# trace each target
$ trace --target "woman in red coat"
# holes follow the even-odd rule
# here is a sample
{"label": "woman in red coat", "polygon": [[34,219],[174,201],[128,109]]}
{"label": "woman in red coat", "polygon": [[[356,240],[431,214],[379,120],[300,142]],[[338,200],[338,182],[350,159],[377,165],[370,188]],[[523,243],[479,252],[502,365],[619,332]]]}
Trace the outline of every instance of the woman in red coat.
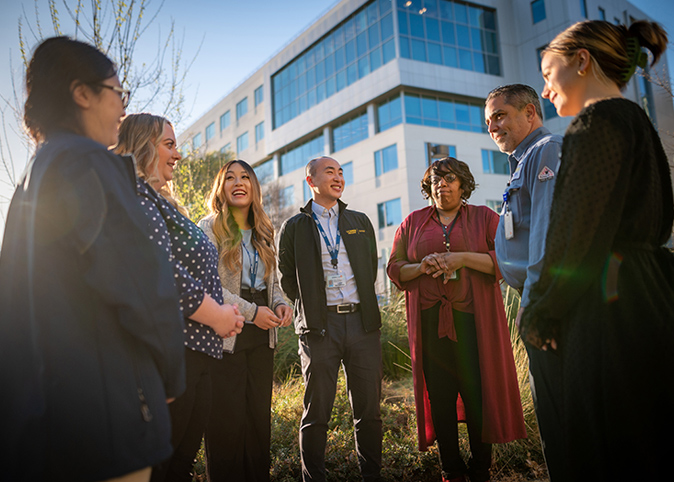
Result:
{"label": "woman in red coat", "polygon": [[[466,163],[452,158],[435,161],[424,173],[421,185],[425,197],[432,199],[433,205],[412,212],[403,222],[396,233],[387,272],[392,281],[405,292],[409,339],[411,352],[420,450],[425,450],[437,437],[443,481],[460,482],[468,474],[472,482],[489,481],[492,443],[503,443],[526,436],[510,339],[499,283],[500,276],[494,255],[494,238],[499,216],[486,206],[472,206],[466,202],[475,188],[474,179]],[[459,453],[457,421],[467,421],[472,456],[467,467]]]}

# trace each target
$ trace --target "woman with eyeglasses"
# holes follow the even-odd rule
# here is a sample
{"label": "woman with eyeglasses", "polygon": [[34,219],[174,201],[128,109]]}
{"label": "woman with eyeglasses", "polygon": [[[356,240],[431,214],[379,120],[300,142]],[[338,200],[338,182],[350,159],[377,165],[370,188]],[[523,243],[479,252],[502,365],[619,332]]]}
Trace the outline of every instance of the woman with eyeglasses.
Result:
{"label": "woman with eyeglasses", "polygon": [[152,239],[146,216],[137,198],[133,160],[112,153],[107,148],[117,143],[117,132],[129,95],[120,85],[113,62],[93,46],[64,37],[46,39],[35,49],[26,73],[25,123],[38,148],[14,194],[9,210],[0,261],[0,377],[3,393],[0,400],[0,463],[3,480],[58,481],[149,480],[150,467],[171,456],[168,400],[180,395],[185,388],[182,322],[171,264],[165,251]]}
{"label": "woman with eyeglasses", "polygon": [[[491,461],[491,445],[526,437],[517,379],[499,280],[500,276],[495,258],[494,239],[499,217],[495,212],[485,206],[474,206],[466,203],[476,186],[472,173],[465,162],[449,157],[434,162],[425,172],[421,184],[423,196],[432,200],[432,205],[413,212],[402,222],[395,235],[387,273],[396,286],[405,292],[409,340],[412,360],[419,446],[424,451],[437,439],[443,482],[462,482],[469,475],[471,482],[489,481]],[[457,425],[459,421],[466,421],[470,440],[471,457],[467,465],[460,456]]]}
{"label": "woman with eyeglasses", "polygon": [[[154,237],[167,251],[174,261],[176,285],[179,293],[184,320],[185,361],[187,387],[185,393],[170,404],[173,453],[170,459],[153,469],[151,482],[191,481],[193,465],[211,410],[211,373],[216,361],[223,357],[223,339],[241,332],[243,318],[234,305],[224,303],[218,270],[218,255],[216,249],[202,230],[187,217],[187,211],[173,196],[172,187],[173,171],[181,158],[172,125],[163,117],[143,113],[126,116],[119,129],[119,142],[115,149],[118,154],[131,154],[135,155],[138,177],[137,188],[140,201],[148,216],[148,222],[159,231]],[[216,407],[217,415],[221,417],[229,414]]]}

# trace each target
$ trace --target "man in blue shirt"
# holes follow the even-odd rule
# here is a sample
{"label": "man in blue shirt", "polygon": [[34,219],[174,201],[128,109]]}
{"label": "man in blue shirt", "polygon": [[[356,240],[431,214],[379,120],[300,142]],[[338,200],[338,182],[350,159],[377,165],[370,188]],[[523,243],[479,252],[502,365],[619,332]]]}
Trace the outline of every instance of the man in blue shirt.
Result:
{"label": "man in blue shirt", "polygon": [[[495,240],[495,246],[497,261],[504,280],[521,294],[521,309],[528,304],[530,289],[539,278],[544,255],[545,242],[555,181],[559,166],[562,141],[561,136],[551,134],[543,125],[539,97],[535,90],[528,85],[515,84],[496,88],[490,92],[485,103],[485,119],[490,135],[501,151],[509,155],[510,177],[503,196],[504,200]],[[564,461],[551,458],[550,453],[561,453],[553,448],[563,442],[559,414],[561,395],[559,382],[560,362],[558,355],[552,351],[542,351],[530,346],[526,346],[530,361],[530,383],[543,447],[550,476],[554,482],[564,480]]]}

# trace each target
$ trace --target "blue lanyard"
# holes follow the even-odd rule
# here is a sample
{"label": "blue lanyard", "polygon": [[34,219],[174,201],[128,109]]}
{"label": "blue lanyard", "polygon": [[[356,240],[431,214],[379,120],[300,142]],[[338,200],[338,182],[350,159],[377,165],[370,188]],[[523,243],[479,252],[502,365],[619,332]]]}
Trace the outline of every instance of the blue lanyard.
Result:
{"label": "blue lanyard", "polygon": [[251,289],[255,289],[256,275],[257,276],[259,255],[257,251],[252,244],[252,240],[254,239],[254,234],[251,235],[251,247],[253,248],[254,256],[254,260],[251,259],[251,255],[244,242],[242,238],[241,244],[247,255],[249,260],[250,268],[249,272],[250,278]]}
{"label": "blue lanyard", "polygon": [[317,225],[319,231],[323,238],[331,258],[331,263],[333,268],[337,269],[338,263],[338,256],[340,241],[340,236],[339,227],[337,227],[335,246],[333,247],[328,238],[316,214],[312,212],[312,216]]}

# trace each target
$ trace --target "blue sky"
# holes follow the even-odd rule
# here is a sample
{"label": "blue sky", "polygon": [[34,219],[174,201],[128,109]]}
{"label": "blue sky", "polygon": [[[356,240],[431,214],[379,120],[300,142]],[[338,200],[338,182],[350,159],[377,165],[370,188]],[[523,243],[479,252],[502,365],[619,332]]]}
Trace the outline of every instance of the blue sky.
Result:
{"label": "blue sky", "polygon": [[[139,61],[153,58],[156,51],[157,38],[166,36],[173,18],[178,36],[184,38],[183,57],[190,58],[200,51],[189,72],[185,89],[188,116],[182,126],[197,118],[216,103],[306,27],[338,2],[334,0],[195,0],[165,0],[157,18],[146,33],[146,42],[137,52]],[[18,18],[24,14],[35,27],[35,0],[0,0],[0,66],[0,95],[6,98],[12,95],[12,77],[17,82],[22,96],[23,73],[18,44]],[[663,23],[674,41],[674,0],[631,0],[633,4],[650,16]],[[12,159],[18,177],[31,154],[22,147],[10,112],[5,110],[6,130],[11,145],[0,145],[5,159],[9,158],[7,148],[11,148]],[[0,164],[0,240],[4,229],[4,215],[13,189],[7,183],[4,169]],[[36,0],[45,37],[52,33],[47,0]],[[61,13],[64,34],[73,34],[68,28],[67,14]],[[162,0],[151,0],[149,12],[156,12]],[[674,65],[674,49],[671,42],[668,57],[671,70]],[[30,33],[24,24],[24,33],[30,38]],[[61,7],[63,0],[56,0],[57,7]]]}

